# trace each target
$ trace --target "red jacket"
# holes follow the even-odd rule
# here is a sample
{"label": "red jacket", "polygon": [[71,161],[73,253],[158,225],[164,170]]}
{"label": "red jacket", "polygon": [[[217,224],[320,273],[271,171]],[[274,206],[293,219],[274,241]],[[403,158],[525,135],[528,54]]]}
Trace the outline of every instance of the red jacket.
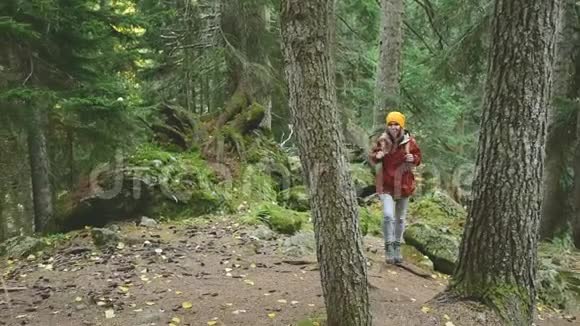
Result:
{"label": "red jacket", "polygon": [[[397,198],[402,197],[407,197],[413,194],[416,188],[415,177],[411,167],[418,166],[421,162],[421,152],[414,138],[405,133],[400,143],[380,160],[376,160],[376,153],[382,149],[378,142],[377,142],[369,155],[369,160],[373,166],[378,163],[382,163],[382,168],[376,173],[375,182],[377,194],[387,193]],[[413,162],[405,162],[405,158],[406,154],[412,154],[414,158]]]}

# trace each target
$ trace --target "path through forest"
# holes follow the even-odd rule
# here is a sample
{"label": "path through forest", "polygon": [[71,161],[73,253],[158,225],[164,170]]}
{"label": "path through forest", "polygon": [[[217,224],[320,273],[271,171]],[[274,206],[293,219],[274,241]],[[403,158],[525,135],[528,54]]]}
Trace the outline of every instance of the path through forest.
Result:
{"label": "path through forest", "polygon": [[[285,257],[278,251],[282,240],[259,240],[253,236],[254,228],[235,224],[228,218],[216,222],[201,224],[163,224],[152,228],[138,227],[131,223],[119,224],[123,238],[113,249],[100,252],[93,247],[89,229],[77,232],[69,239],[62,241],[54,251],[19,261],[1,263],[4,287],[11,291],[0,297],[0,325],[40,325],[44,326],[113,325],[295,325],[300,321],[323,314],[323,300],[315,257]],[[491,325],[485,314],[460,308],[438,312],[428,301],[445,288],[446,280],[439,276],[424,279],[399,268],[388,267],[381,262],[380,239],[366,237],[365,245],[371,266],[369,268],[375,325]],[[579,321],[547,314],[545,309],[537,325],[570,325]]]}

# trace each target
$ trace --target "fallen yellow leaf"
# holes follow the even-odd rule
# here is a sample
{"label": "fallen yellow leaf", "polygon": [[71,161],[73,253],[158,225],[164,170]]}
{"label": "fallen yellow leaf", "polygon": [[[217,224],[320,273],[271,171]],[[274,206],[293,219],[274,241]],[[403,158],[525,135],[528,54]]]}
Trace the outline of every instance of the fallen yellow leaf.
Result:
{"label": "fallen yellow leaf", "polygon": [[129,291],[129,288],[123,286],[119,286],[118,288],[121,292],[126,293]]}
{"label": "fallen yellow leaf", "polygon": [[75,300],[77,302],[81,302],[82,300],[82,298],[80,297],[76,297]]}
{"label": "fallen yellow leaf", "polygon": [[245,283],[253,286],[254,284],[254,282],[250,280],[244,280]]}
{"label": "fallen yellow leaf", "polygon": [[456,326],[451,322],[449,321],[445,323],[445,326]]}
{"label": "fallen yellow leaf", "polygon": [[181,321],[180,318],[176,317],[173,317],[171,321],[173,322],[171,323],[180,324]]}
{"label": "fallen yellow leaf", "polygon": [[217,325],[217,321],[209,321],[206,323],[210,326]]}
{"label": "fallen yellow leaf", "polygon": [[175,291],[176,294],[179,295],[183,294],[183,292],[181,291]]}
{"label": "fallen yellow leaf", "polygon": [[183,301],[182,306],[184,309],[188,309],[192,308],[192,303],[190,302],[184,302]]}
{"label": "fallen yellow leaf", "polygon": [[445,313],[443,317],[445,320],[449,320],[447,321],[451,320],[449,316],[446,314]]}
{"label": "fallen yellow leaf", "polygon": [[155,305],[155,302],[146,302],[146,305],[152,306],[150,305]]}
{"label": "fallen yellow leaf", "polygon": [[276,314],[275,313],[271,313],[267,315],[269,316],[268,317],[272,319],[275,318]]}
{"label": "fallen yellow leaf", "polygon": [[430,312],[431,309],[429,307],[425,306],[424,305],[421,309],[422,312],[426,313]]}

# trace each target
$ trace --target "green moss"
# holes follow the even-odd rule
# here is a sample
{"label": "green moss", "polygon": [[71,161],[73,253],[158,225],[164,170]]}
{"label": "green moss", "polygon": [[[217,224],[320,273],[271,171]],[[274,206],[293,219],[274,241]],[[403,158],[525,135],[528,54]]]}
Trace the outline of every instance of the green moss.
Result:
{"label": "green moss", "polygon": [[309,217],[309,213],[298,212],[284,208],[272,203],[264,203],[252,211],[242,218],[242,221],[252,224],[259,221],[269,226],[274,231],[285,234],[293,234],[299,231],[308,223]]}
{"label": "green moss", "polygon": [[235,148],[237,153],[239,157],[243,158],[246,151],[245,139],[244,138],[240,131],[229,125],[225,125],[227,126],[222,127],[220,131],[219,137],[222,137],[225,143],[229,144]]}
{"label": "green moss", "polygon": [[455,236],[461,236],[467,213],[463,207],[454,201],[448,196],[440,192],[434,192],[436,193],[423,197],[416,201],[411,203],[409,209],[409,221],[414,223],[414,221],[429,225],[446,233],[452,234]]}
{"label": "green moss", "polygon": [[279,145],[272,139],[260,134],[256,135],[246,136],[247,152],[246,158],[248,163],[259,165],[262,170],[266,172],[275,179],[278,190],[285,189],[292,185],[290,178],[291,175],[289,159],[286,153],[280,149]]}
{"label": "green moss", "polygon": [[160,216],[170,219],[193,217],[221,211],[231,211],[232,204],[226,194],[225,189],[217,184],[217,179],[210,167],[197,151],[184,152],[180,153],[168,152],[154,146],[148,145],[139,148],[130,160],[131,165],[128,173],[139,175],[150,187],[153,193],[149,202],[150,206],[146,213],[152,216]]}
{"label": "green moss", "polygon": [[402,254],[406,261],[409,261],[415,265],[430,271],[434,271],[434,266],[432,261],[428,257],[424,255],[414,247],[409,245],[404,244],[401,246]]}
{"label": "green moss", "polygon": [[195,216],[207,214],[218,211],[223,205],[223,197],[219,196],[215,191],[211,191],[207,189],[203,190],[197,190],[193,192],[191,202],[191,206],[194,217]]}
{"label": "green moss", "polygon": [[377,203],[367,207],[359,207],[359,218],[361,230],[363,235],[371,234],[372,235],[378,236],[382,234],[382,209],[379,203]]}
{"label": "green moss", "polygon": [[129,157],[129,163],[132,164],[141,166],[144,165],[149,165],[153,160],[158,160],[164,163],[168,163],[175,160],[177,155],[180,153],[176,152],[171,152],[162,149],[151,144],[144,144],[137,148],[134,154]]}
{"label": "green moss", "polygon": [[234,200],[234,204],[236,207],[241,204],[251,207],[255,206],[263,202],[276,203],[277,199],[277,191],[273,180],[270,175],[265,174],[262,169],[255,165],[247,165],[241,172],[240,178],[235,189],[236,197]]}
{"label": "green moss", "polygon": [[452,274],[456,265],[459,249],[459,240],[452,236],[441,232],[426,224],[418,223],[408,226],[404,234],[405,242],[413,246],[432,260],[436,270],[446,274]]}
{"label": "green moss", "polygon": [[242,108],[247,106],[247,101],[248,103],[247,97],[245,93],[241,91],[236,91],[232,96],[229,101],[227,105],[227,109],[230,110],[236,108]]}
{"label": "green moss", "polygon": [[290,188],[283,191],[278,194],[278,201],[285,207],[297,211],[306,212],[310,210],[310,205],[308,193],[306,186],[297,186]]}
{"label": "green moss", "polygon": [[0,256],[5,256],[9,257],[18,258],[25,257],[31,254],[41,250],[46,246],[46,242],[40,239],[27,236],[18,236],[9,239],[0,244]]}
{"label": "green moss", "polygon": [[374,176],[368,166],[364,164],[360,163],[352,164],[351,163],[350,168],[351,176],[356,189],[359,189],[375,184]]}
{"label": "green moss", "polygon": [[527,319],[532,315],[534,307],[532,299],[529,295],[527,289],[516,284],[500,282],[495,283],[489,280],[484,282],[482,275],[476,275],[470,274],[464,281],[452,281],[450,288],[450,292],[466,298],[477,300],[492,308],[507,325],[525,326],[529,325],[532,320]]}
{"label": "green moss", "polygon": [[249,130],[253,130],[257,128],[263,119],[265,112],[264,107],[259,104],[254,102],[241,114],[233,121],[233,125],[238,130],[244,133],[248,132]]}
{"label": "green moss", "polygon": [[538,298],[543,304],[560,309],[570,310],[577,309],[580,302],[580,271],[577,271],[576,262],[580,260],[580,251],[575,250],[571,237],[555,238],[550,242],[544,242],[540,244],[538,254],[538,265],[539,265],[536,282],[538,287]]}
{"label": "green moss", "polygon": [[320,318],[308,318],[310,319],[301,320],[297,322],[296,326],[320,326],[325,325],[325,320]]}

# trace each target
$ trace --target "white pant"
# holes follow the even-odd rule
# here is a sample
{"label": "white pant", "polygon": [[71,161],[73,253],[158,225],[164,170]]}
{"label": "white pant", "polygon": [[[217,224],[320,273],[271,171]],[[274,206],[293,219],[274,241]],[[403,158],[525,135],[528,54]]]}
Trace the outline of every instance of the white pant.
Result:
{"label": "white pant", "polygon": [[390,194],[380,194],[379,196],[383,204],[383,232],[385,243],[402,242],[402,239],[405,227],[405,219],[409,202],[409,197],[403,197],[395,200]]}

